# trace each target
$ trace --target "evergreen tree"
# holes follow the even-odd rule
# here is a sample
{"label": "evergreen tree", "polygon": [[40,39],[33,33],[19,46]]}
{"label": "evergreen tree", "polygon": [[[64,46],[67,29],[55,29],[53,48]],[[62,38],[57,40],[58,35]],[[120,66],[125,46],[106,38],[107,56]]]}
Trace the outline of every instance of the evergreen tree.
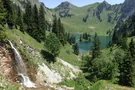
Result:
{"label": "evergreen tree", "polygon": [[80,40],[78,41],[82,42],[82,35],[80,35]]}
{"label": "evergreen tree", "polygon": [[63,24],[59,25],[61,26],[59,29],[59,39],[62,45],[64,46],[66,43],[66,35],[65,30]]}
{"label": "evergreen tree", "polygon": [[6,20],[10,28],[12,29],[15,24],[15,20],[16,16],[15,18],[15,13],[12,2],[9,0],[3,0],[4,6],[4,7],[7,11],[6,18]]}
{"label": "evergreen tree", "polygon": [[120,70],[119,83],[120,85],[129,86],[134,86],[135,84],[135,67],[134,58],[132,58],[130,53],[131,52],[127,51],[126,56],[125,56],[122,64],[121,65]]}
{"label": "evergreen tree", "polygon": [[54,18],[52,30],[52,32],[56,34],[57,38],[58,37],[58,33],[59,29],[58,31],[59,27],[58,29],[58,23],[56,15],[55,14]]}
{"label": "evergreen tree", "polygon": [[93,44],[92,49],[92,57],[93,59],[100,55],[100,41],[97,35],[97,33],[95,33],[95,35],[93,39],[93,43],[92,41]]}
{"label": "evergreen tree", "polygon": [[16,24],[19,25],[20,29],[20,31],[24,32],[24,28],[23,19],[23,13],[22,15],[21,10],[19,6],[18,7],[17,16],[16,20]]}
{"label": "evergreen tree", "polygon": [[42,40],[44,40],[46,36],[46,27],[45,14],[44,6],[45,5],[41,4],[39,10],[39,33],[41,33],[42,34],[40,38]]}
{"label": "evergreen tree", "polygon": [[61,19],[59,17],[58,21],[56,16],[55,16],[53,24],[52,32],[56,34],[56,35],[59,39],[62,45],[64,46],[65,45],[67,40],[65,39],[67,38],[63,24],[61,23]]}
{"label": "evergreen tree", "polygon": [[32,6],[30,2],[29,1],[26,5],[24,17],[24,23],[25,23],[27,27],[26,26],[27,30],[27,33],[31,35],[32,35]]}
{"label": "evergreen tree", "polygon": [[112,40],[113,44],[117,44],[118,42],[118,35],[116,30],[115,29],[113,35]]}
{"label": "evergreen tree", "polygon": [[59,40],[54,33],[50,33],[47,37],[45,42],[45,46],[49,52],[53,55],[54,55],[54,57],[58,56],[58,55],[60,52],[60,41]]}
{"label": "evergreen tree", "polygon": [[74,50],[74,53],[77,55],[79,55],[79,48],[77,43],[73,46]]}
{"label": "evergreen tree", "polygon": [[32,33],[31,31],[32,34],[30,35],[38,41],[41,42],[40,38],[42,37],[42,33],[40,32],[39,31],[39,19],[38,10],[36,4],[35,4],[33,8],[32,19]]}
{"label": "evergreen tree", "polygon": [[132,38],[130,43],[129,46],[129,50],[131,54],[131,55],[134,59],[135,55],[135,44],[133,40],[133,38]]}
{"label": "evergreen tree", "polygon": [[4,24],[5,22],[6,11],[4,7],[3,0],[0,0],[0,5],[1,3],[0,8],[0,24]]}

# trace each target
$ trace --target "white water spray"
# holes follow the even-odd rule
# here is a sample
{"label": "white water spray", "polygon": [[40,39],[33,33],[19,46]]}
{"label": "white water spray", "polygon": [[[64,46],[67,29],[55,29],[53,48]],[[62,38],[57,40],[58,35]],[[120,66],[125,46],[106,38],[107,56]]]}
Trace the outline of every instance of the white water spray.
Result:
{"label": "white water spray", "polygon": [[35,84],[30,80],[27,74],[26,66],[25,65],[21,57],[21,56],[17,50],[13,45],[10,40],[9,42],[10,44],[12,49],[13,49],[15,56],[15,57],[17,68],[18,75],[22,77],[22,82],[24,85],[25,86],[29,88],[36,88]]}

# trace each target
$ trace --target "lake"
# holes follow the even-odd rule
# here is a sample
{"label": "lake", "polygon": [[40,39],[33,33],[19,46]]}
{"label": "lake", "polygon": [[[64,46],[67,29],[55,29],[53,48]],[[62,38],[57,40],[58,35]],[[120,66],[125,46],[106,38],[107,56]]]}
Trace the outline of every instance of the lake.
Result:
{"label": "lake", "polygon": [[[71,36],[75,36],[76,38],[76,42],[77,42],[79,47],[79,51],[81,54],[85,54],[87,52],[92,49],[92,42],[81,42],[79,41],[80,37],[81,34],[71,34]],[[100,40],[101,44],[101,46],[100,44],[101,49],[107,48],[109,44],[110,41],[111,43],[112,37],[113,36],[98,36]],[[93,41],[93,39],[94,35],[91,35],[91,41]]]}

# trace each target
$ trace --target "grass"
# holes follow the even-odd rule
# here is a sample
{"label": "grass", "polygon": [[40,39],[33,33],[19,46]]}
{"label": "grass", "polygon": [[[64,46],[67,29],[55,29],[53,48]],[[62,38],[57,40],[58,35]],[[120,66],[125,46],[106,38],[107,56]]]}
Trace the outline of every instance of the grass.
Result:
{"label": "grass", "polygon": [[0,75],[0,90],[19,90],[19,85],[12,85],[12,83],[11,83],[4,77]]}
{"label": "grass", "polygon": [[88,90],[88,89],[90,86],[90,82],[86,79],[83,77],[85,76],[79,75],[76,79],[63,81],[64,82],[58,83],[61,85],[65,85],[69,87],[74,87],[74,90]]}
{"label": "grass", "polygon": [[77,55],[73,54],[73,50],[71,45],[67,44],[67,45],[61,48],[60,52],[59,57],[69,63],[76,66],[80,66],[81,65],[81,61],[77,60],[79,59],[79,56],[75,56]]}
{"label": "grass", "polygon": [[20,42],[20,40],[21,40],[27,44],[31,47],[37,49],[38,50],[42,50],[44,47],[43,43],[40,43],[38,42],[29,35],[26,33],[22,34],[24,33],[20,32],[20,30],[15,29],[13,30],[6,30],[6,34],[7,34],[9,39],[15,41],[16,42]]}
{"label": "grass", "polygon": [[120,86],[116,84],[113,84],[108,81],[102,80],[101,80],[97,82],[92,86],[91,85],[90,90],[135,90],[135,88],[126,87],[124,86]]}
{"label": "grass", "polygon": [[[82,33],[87,32],[93,34],[96,32],[99,34],[97,35],[106,35],[106,33],[107,31],[112,29],[114,26],[116,22],[115,20],[113,24],[111,23],[106,22],[108,21],[108,14],[115,12],[113,11],[115,10],[110,10],[108,11],[104,9],[102,13],[100,15],[102,19],[102,22],[100,22],[96,16],[93,16],[93,10],[96,10],[98,5],[99,5],[99,3],[95,3],[95,4],[88,5],[83,7],[76,7],[74,6],[71,8],[69,13],[75,15],[71,17],[62,18],[62,21],[64,25],[67,32],[76,33]],[[85,15],[89,15],[89,17],[87,21],[88,22],[83,22],[83,18],[87,16]],[[116,17],[112,14],[111,15],[113,18]],[[88,13],[87,10],[90,9],[90,10]],[[59,13],[58,11],[57,14]]]}

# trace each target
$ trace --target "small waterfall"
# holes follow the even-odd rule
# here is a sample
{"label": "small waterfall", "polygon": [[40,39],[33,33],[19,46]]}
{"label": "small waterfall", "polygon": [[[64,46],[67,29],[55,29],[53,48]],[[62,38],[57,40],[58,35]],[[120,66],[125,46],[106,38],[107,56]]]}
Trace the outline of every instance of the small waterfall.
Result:
{"label": "small waterfall", "polygon": [[13,45],[10,40],[9,42],[10,44],[12,49],[13,49],[15,56],[15,57],[17,68],[18,75],[22,77],[22,82],[26,87],[33,88],[31,87],[36,88],[35,84],[31,81],[30,80],[27,74],[26,66],[25,65],[23,61],[21,56],[17,50]]}

